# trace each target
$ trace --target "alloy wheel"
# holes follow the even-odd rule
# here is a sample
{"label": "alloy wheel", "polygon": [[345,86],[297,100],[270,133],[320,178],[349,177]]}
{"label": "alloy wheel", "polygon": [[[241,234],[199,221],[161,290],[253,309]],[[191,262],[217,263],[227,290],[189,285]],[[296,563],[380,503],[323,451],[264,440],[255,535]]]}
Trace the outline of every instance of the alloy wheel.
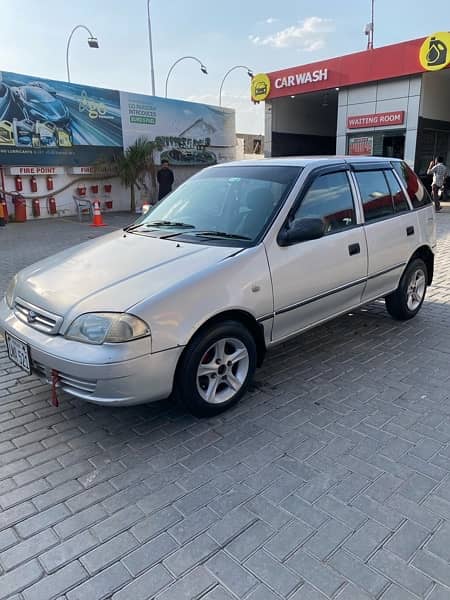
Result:
{"label": "alloy wheel", "polygon": [[248,375],[250,362],[248,350],[241,340],[234,338],[223,338],[211,345],[204,354],[198,367],[196,378],[198,392],[203,399],[210,404],[221,404],[229,401],[237,394],[242,387]]}

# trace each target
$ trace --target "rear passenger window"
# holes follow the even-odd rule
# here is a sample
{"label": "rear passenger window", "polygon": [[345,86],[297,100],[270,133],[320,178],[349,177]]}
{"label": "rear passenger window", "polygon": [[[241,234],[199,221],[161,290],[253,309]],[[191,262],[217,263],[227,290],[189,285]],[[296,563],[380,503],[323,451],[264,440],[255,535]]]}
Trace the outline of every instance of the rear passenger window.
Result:
{"label": "rear passenger window", "polygon": [[397,179],[392,171],[385,171],[385,176],[386,176],[391,193],[393,201],[395,213],[406,212],[410,210],[408,202],[404,193]]}
{"label": "rear passenger window", "polygon": [[355,173],[359,187],[363,204],[365,220],[367,222],[393,216],[394,210],[391,194],[385,177],[383,171],[363,171]]}
{"label": "rear passenger window", "polygon": [[391,163],[397,173],[403,181],[407,190],[408,195],[414,208],[419,208],[431,204],[432,202],[431,198],[421,181],[408,165],[404,162],[396,162]]}

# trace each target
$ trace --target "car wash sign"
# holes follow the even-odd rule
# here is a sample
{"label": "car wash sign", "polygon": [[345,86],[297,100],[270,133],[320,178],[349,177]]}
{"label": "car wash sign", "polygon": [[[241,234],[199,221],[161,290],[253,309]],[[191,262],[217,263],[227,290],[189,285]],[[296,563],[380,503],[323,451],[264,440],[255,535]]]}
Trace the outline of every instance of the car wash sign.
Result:
{"label": "car wash sign", "polygon": [[324,68],[311,71],[302,71],[297,73],[276,78],[274,82],[275,89],[279,89],[302,86],[319,82],[327,81],[328,77],[328,69]]}
{"label": "car wash sign", "polygon": [[347,128],[351,129],[374,128],[381,127],[399,126],[404,124],[405,116],[405,111],[392,111],[388,112],[370,114],[353,116],[349,116],[347,119]]}
{"label": "car wash sign", "polygon": [[411,76],[450,67],[450,32],[438,32],[426,38],[417,39],[345,55],[290,68],[275,71],[266,74],[270,85],[260,86],[261,92],[255,100],[271,100],[287,96],[327,90],[335,90],[368,83]]}

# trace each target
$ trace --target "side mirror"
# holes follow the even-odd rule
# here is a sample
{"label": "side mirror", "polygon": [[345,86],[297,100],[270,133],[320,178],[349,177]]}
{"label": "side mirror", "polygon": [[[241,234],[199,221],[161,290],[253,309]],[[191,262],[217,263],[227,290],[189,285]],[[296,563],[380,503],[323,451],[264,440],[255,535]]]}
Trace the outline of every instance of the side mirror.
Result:
{"label": "side mirror", "polygon": [[325,233],[325,225],[322,219],[318,218],[303,218],[292,222],[291,226],[280,231],[278,238],[278,242],[280,246],[287,246],[302,242],[321,238]]}

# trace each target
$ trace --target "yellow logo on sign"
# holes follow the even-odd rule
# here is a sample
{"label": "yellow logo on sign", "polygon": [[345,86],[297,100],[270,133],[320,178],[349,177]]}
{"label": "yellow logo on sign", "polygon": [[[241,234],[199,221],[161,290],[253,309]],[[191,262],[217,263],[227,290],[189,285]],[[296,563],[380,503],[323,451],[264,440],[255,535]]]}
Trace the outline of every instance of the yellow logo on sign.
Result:
{"label": "yellow logo on sign", "polygon": [[269,77],[265,73],[261,73],[256,75],[252,78],[251,85],[251,96],[253,101],[257,102],[264,101],[269,95],[271,86]]}
{"label": "yellow logo on sign", "polygon": [[432,71],[440,70],[446,68],[450,63],[450,32],[438,32],[427,38],[421,46],[419,58],[422,66],[425,70]]}

